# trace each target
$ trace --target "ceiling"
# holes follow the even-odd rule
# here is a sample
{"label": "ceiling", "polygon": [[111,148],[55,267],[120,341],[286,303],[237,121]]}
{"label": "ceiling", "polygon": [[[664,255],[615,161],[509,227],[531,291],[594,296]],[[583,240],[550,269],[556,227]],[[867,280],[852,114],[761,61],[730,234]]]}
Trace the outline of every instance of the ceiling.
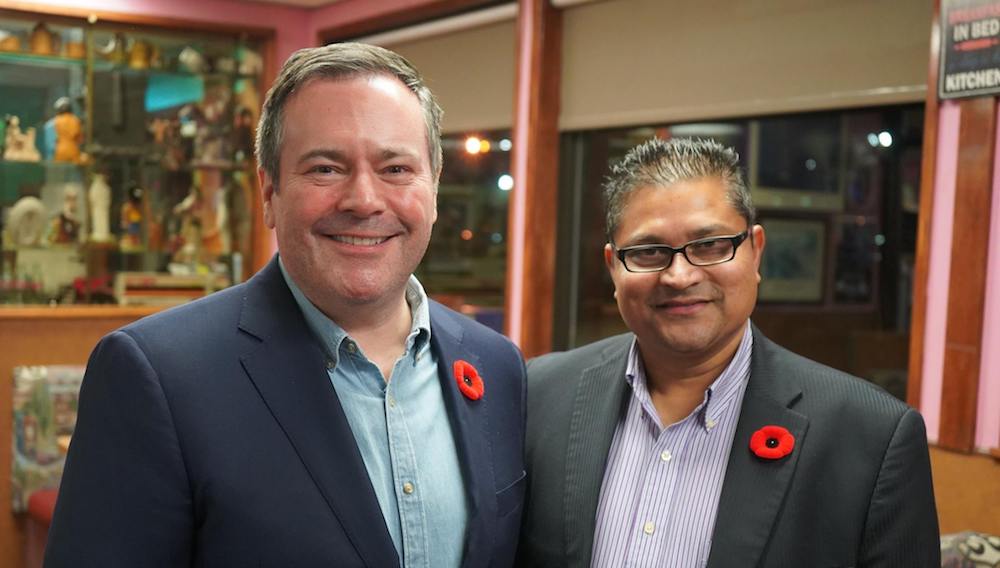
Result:
{"label": "ceiling", "polygon": [[238,1],[247,2],[277,4],[299,7],[305,7],[312,8],[326,6],[334,3],[340,0],[240,0]]}

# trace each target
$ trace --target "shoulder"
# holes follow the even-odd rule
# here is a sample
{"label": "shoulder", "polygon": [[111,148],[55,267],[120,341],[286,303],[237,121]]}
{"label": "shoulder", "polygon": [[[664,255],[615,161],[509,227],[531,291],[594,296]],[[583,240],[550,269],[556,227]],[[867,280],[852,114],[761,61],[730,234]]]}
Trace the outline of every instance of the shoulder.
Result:
{"label": "shoulder", "polygon": [[519,350],[509,338],[486,326],[433,300],[429,300],[432,334],[444,333],[461,341],[463,345],[478,352],[486,359],[497,358],[511,358],[523,365],[523,359]]}
{"label": "shoulder", "polygon": [[776,344],[760,333],[755,332],[751,368],[751,386],[756,382],[789,381],[801,390],[802,398],[795,406],[797,410],[804,411],[808,414],[821,414],[840,418],[836,421],[841,423],[844,419],[857,420],[865,423],[884,422],[886,427],[895,428],[896,424],[911,408],[905,403],[871,382],[798,355]]}
{"label": "shoulder", "polygon": [[182,305],[170,308],[139,320],[121,328],[120,331],[132,337],[144,350],[148,347],[168,347],[174,350],[181,349],[195,349],[209,347],[223,337],[223,330],[236,331],[243,303],[246,284],[241,284]]}
{"label": "shoulder", "polygon": [[533,358],[528,362],[529,380],[543,380],[547,377],[554,374],[564,375],[568,373],[580,373],[588,368],[612,358],[621,358],[623,365],[629,348],[634,338],[634,334],[626,333],[594,342],[568,351],[554,352]]}

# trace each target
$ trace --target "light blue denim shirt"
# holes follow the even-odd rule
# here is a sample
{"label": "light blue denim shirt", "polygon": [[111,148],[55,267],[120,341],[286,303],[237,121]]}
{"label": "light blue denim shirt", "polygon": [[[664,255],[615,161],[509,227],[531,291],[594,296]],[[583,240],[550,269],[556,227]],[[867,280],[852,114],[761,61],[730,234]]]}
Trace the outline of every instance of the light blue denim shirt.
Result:
{"label": "light blue denim shirt", "polygon": [[417,279],[411,275],[406,287],[406,298],[412,314],[412,327],[405,344],[405,351],[395,363],[389,380],[385,381],[376,365],[366,357],[357,343],[341,328],[309,301],[287,273],[279,258],[282,273],[311,330],[320,341],[327,355],[327,372],[347,417],[372,483],[387,527],[403,567],[458,567],[462,559],[468,515],[468,507],[456,445],[446,409],[436,358],[430,346],[430,322],[427,296]]}

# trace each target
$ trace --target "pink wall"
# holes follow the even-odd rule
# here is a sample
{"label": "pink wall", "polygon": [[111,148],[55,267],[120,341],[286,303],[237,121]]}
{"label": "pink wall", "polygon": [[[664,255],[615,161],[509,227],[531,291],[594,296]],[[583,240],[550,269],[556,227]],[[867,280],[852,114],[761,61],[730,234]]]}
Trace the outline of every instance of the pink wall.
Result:
{"label": "pink wall", "polygon": [[934,209],[931,226],[929,270],[921,392],[921,411],[926,422],[929,441],[936,442],[939,434],[941,399],[943,376],[945,333],[947,318],[947,306],[957,164],[958,134],[961,108],[953,102],[943,102],[939,113],[936,174],[934,182]]}
{"label": "pink wall", "polygon": [[308,37],[317,38],[320,31],[340,25],[354,24],[363,21],[375,19],[404,10],[415,9],[440,2],[438,0],[341,0],[327,6],[313,10],[308,19],[307,28]]}
{"label": "pink wall", "polygon": [[980,387],[978,397],[977,424],[975,444],[981,448],[1000,448],[1000,129],[998,129],[994,163],[990,239],[988,257],[983,336],[983,352],[981,362]]}
{"label": "pink wall", "polygon": [[[931,221],[931,243],[920,411],[926,420],[929,440],[936,442],[939,434],[944,362],[944,351],[956,190],[958,136],[961,113],[957,102],[944,101],[939,111],[936,172],[933,217]],[[1000,166],[1000,131],[998,129],[992,192],[991,230],[988,257],[983,343],[979,384],[975,446],[982,450],[1000,447],[1000,349],[990,347],[1000,345]]]}

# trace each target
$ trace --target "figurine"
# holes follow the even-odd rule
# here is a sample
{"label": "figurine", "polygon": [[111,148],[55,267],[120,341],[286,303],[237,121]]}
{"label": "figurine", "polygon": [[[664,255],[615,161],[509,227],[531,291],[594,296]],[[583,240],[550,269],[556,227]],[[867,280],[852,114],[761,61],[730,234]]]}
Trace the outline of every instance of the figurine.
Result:
{"label": "figurine", "polygon": [[43,22],[39,22],[33,29],[29,37],[30,50],[32,54],[39,55],[56,55],[55,37]]}
{"label": "figurine", "polygon": [[18,36],[6,30],[0,30],[0,51],[11,52],[21,52],[21,42]]}
{"label": "figurine", "polygon": [[107,242],[111,241],[109,210],[111,202],[111,190],[103,174],[94,174],[92,183],[88,191],[88,199],[90,208],[91,226],[91,232],[89,240],[93,242]]}
{"label": "figurine", "polygon": [[56,138],[54,156],[54,161],[76,163],[80,161],[80,144],[83,138],[82,131],[82,121],[73,114],[69,97],[61,97],[54,103],[57,114],[54,119],[54,127]]}
{"label": "figurine", "polygon": [[3,159],[13,161],[37,162],[41,160],[40,154],[35,145],[36,132],[33,126],[22,133],[17,116],[9,116],[6,123],[4,150]]}
{"label": "figurine", "polygon": [[257,53],[245,46],[241,46],[237,48],[236,57],[238,63],[238,70],[240,75],[252,76],[260,74],[263,69],[263,58]]}
{"label": "figurine", "polygon": [[21,247],[35,246],[40,245],[45,227],[45,209],[43,203],[37,197],[27,196],[16,201],[9,213],[7,229],[10,241],[14,246]]}
{"label": "figurine", "polygon": [[70,58],[83,59],[86,55],[86,50],[83,31],[81,28],[71,28],[64,32],[63,41],[65,56]]}
{"label": "figurine", "polygon": [[77,242],[79,238],[80,222],[77,215],[79,191],[75,185],[69,185],[64,189],[63,198],[63,205],[60,214],[55,217],[52,222],[52,229],[50,235],[50,242],[57,244],[69,244]]}
{"label": "figurine", "polygon": [[111,38],[107,44],[97,50],[102,56],[113,64],[120,65],[126,61],[126,40],[123,33],[118,32]]}
{"label": "figurine", "polygon": [[120,223],[122,234],[119,241],[120,249],[124,252],[134,252],[142,250],[142,229],[143,213],[142,206],[144,190],[138,186],[133,186],[128,193],[128,198],[121,208]]}
{"label": "figurine", "polygon": [[131,47],[128,52],[128,65],[131,69],[140,70],[144,70],[150,68],[151,52],[151,45],[143,40],[135,39],[132,43]]}
{"label": "figurine", "polygon": [[222,170],[212,167],[197,167],[195,181],[186,197],[172,210],[181,220],[180,234],[175,239],[173,262],[182,263],[200,262],[206,264],[214,263],[219,256],[229,252],[230,244],[226,230],[228,213],[225,204],[225,189],[222,184]]}
{"label": "figurine", "polygon": [[208,67],[205,58],[199,51],[192,47],[188,46],[183,49],[178,56],[179,70],[191,73],[203,73],[208,71]]}
{"label": "figurine", "polygon": [[243,163],[254,155],[254,130],[255,122],[252,111],[242,106],[235,114],[233,135],[234,133],[235,160],[240,163]]}

